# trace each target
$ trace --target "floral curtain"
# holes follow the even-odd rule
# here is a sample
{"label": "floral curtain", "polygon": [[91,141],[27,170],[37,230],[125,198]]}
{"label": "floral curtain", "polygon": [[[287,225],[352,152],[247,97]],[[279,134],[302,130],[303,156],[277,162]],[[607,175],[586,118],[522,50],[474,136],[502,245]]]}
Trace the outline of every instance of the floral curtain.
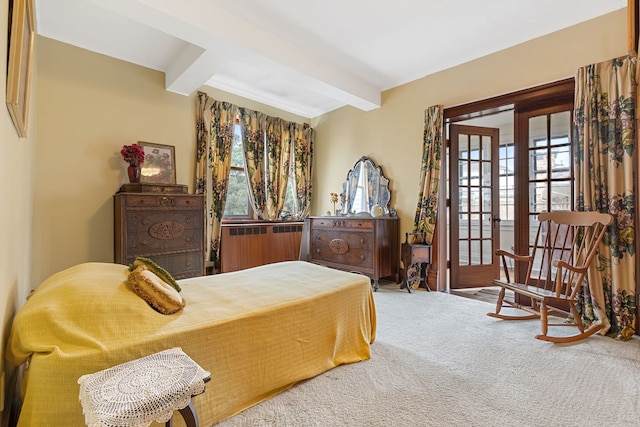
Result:
{"label": "floral curtain", "polygon": [[267,186],[266,199],[266,210],[264,219],[272,220],[276,220],[280,218],[284,204],[289,176],[291,156],[291,141],[289,129],[289,123],[279,118],[273,117],[267,117],[266,122],[266,151],[267,155],[266,164]]}
{"label": "floral curtain", "polygon": [[234,132],[234,123],[238,108],[232,104],[213,100],[204,93],[199,92],[197,98],[196,124],[197,134],[195,194],[205,194],[206,203],[206,240],[209,244],[206,247],[205,259],[215,261],[219,260],[219,254],[222,216],[224,212],[228,185],[231,157],[231,150]]}
{"label": "floral curtain", "polygon": [[438,197],[443,135],[443,110],[442,106],[431,106],[425,112],[425,124],[423,136],[423,142],[422,159],[418,199],[418,203],[414,220],[414,232],[425,232],[425,243],[431,244],[435,230],[437,214],[437,203]]}
{"label": "floral curtain", "polygon": [[291,212],[294,217],[300,219],[305,218],[309,215],[310,211],[312,191],[312,168],[314,152],[314,132],[312,128],[305,124],[291,123],[288,128],[294,160],[292,166],[294,170],[292,174],[295,180],[295,185],[296,193],[294,196],[294,206],[295,212]]}
{"label": "floral curtain", "polygon": [[576,84],[574,114],[574,134],[576,202],[576,209],[582,211],[595,211],[613,214],[614,220],[601,244],[598,260],[589,271],[589,286],[583,287],[581,298],[581,313],[583,323],[603,322],[605,326],[603,331],[622,340],[628,340],[635,332],[636,307],[635,248],[635,211],[636,201],[634,177],[634,169],[638,167],[635,141],[636,75],[636,58],[622,57],[580,68],[576,74]]}
{"label": "floral curtain", "polygon": [[[430,107],[425,111],[425,124],[423,136],[422,159],[419,188],[418,200],[413,229],[413,233],[424,233],[424,243],[432,244],[435,231],[437,216],[437,204],[439,187],[443,134],[443,107],[439,105]],[[417,277],[421,267],[417,263],[406,267],[406,277]],[[414,280],[409,286],[414,287],[420,283]]]}
{"label": "floral curtain", "polygon": [[259,218],[265,218],[266,214],[266,198],[267,188],[265,172],[265,139],[266,115],[260,112],[242,108],[240,108],[239,112],[242,131],[242,137],[245,160],[245,164],[246,172],[249,184],[249,197],[254,210]]}

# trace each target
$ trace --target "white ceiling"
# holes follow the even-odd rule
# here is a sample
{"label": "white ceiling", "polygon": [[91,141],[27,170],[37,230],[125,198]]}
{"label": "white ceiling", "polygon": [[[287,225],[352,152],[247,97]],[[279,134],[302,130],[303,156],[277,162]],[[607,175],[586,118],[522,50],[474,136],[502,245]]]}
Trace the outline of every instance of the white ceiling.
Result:
{"label": "white ceiling", "polygon": [[166,90],[188,95],[204,84],[309,118],[313,118],[346,105],[368,111],[380,107],[381,92],[436,72],[625,7],[628,0],[279,0],[35,0],[37,31],[40,35],[166,73]]}

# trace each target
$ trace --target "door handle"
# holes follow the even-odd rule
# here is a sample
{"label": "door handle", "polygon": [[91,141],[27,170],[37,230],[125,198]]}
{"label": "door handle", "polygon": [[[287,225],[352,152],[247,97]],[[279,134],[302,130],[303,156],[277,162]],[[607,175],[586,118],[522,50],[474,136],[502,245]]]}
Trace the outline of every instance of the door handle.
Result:
{"label": "door handle", "polygon": [[494,228],[495,227],[499,226],[500,221],[501,223],[501,218],[496,216],[494,216],[493,220],[494,224]]}

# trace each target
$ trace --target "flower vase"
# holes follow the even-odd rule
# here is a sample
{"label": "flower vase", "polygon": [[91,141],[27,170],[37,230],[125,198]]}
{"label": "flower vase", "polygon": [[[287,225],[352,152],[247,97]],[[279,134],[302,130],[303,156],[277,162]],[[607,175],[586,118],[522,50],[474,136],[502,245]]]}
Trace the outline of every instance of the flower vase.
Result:
{"label": "flower vase", "polygon": [[127,170],[128,174],[129,182],[132,183],[139,183],[140,181],[141,173],[141,169],[140,165],[129,165]]}

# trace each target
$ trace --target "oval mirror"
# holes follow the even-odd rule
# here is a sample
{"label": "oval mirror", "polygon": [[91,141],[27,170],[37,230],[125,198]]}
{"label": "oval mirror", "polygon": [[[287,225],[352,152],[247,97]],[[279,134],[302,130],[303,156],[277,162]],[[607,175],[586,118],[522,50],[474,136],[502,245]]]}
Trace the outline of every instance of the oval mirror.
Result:
{"label": "oval mirror", "polygon": [[347,178],[343,185],[342,193],[346,196],[346,202],[342,209],[342,214],[366,212],[370,214],[372,206],[379,204],[382,208],[385,214],[389,214],[389,206],[391,194],[388,187],[389,181],[384,175],[380,166],[376,165],[374,161],[364,155],[356,162],[354,166],[347,175]]}

